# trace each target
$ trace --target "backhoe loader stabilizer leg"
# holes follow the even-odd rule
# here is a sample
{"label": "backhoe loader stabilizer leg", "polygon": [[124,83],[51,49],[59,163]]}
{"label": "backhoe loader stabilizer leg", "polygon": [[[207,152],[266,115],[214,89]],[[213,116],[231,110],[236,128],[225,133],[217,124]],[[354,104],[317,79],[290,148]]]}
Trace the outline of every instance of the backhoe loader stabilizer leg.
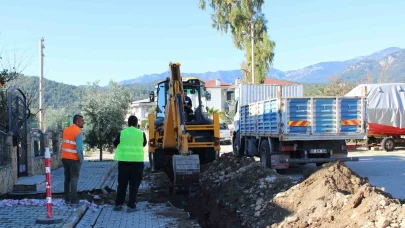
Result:
{"label": "backhoe loader stabilizer leg", "polygon": [[199,183],[200,173],[200,164],[199,155],[173,155],[172,161],[173,165],[174,180],[173,183],[174,190],[177,188],[179,188],[191,186]]}

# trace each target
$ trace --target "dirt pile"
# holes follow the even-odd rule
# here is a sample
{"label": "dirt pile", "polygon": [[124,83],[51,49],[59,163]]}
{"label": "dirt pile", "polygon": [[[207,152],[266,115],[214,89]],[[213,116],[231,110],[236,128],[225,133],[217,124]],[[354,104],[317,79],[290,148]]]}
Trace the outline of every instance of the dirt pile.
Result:
{"label": "dirt pile", "polygon": [[285,191],[295,184],[291,178],[281,176],[274,171],[263,166],[252,158],[236,158],[232,153],[222,155],[217,161],[202,167],[200,190],[198,194],[190,196],[188,200],[188,210],[195,216],[199,217],[202,227],[266,227],[266,225],[282,221],[290,212],[281,208],[272,203],[271,200],[277,193]]}
{"label": "dirt pile", "polygon": [[272,201],[275,205],[294,213],[277,224],[272,224],[271,227],[405,227],[405,205],[401,205],[400,201],[396,199],[392,199],[391,195],[378,188],[371,186],[366,178],[361,178],[342,163],[337,163],[324,165],[324,167],[313,174],[303,182],[294,186],[286,192],[279,193]]}
{"label": "dirt pile", "polygon": [[236,158],[230,153],[221,156],[219,160],[202,167],[200,193],[189,196],[187,210],[199,218],[202,227],[302,227],[400,227],[405,228],[405,205],[397,199],[393,199],[390,194],[369,184],[367,178],[362,178],[340,162],[327,164],[320,168],[306,179],[297,185],[291,178],[277,174],[274,170],[266,168],[252,158]]}

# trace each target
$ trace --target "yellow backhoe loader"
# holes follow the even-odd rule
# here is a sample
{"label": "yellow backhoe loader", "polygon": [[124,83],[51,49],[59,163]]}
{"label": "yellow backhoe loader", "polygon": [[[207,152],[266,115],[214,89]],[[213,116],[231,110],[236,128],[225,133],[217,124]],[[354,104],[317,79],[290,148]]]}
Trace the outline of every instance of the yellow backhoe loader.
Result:
{"label": "yellow backhoe loader", "polygon": [[170,63],[170,76],[165,80],[158,83],[155,91],[150,92],[150,101],[155,102],[155,96],[157,100],[156,113],[148,115],[149,135],[149,144],[150,162],[153,170],[164,170],[172,181],[174,191],[183,190],[188,191],[190,186],[194,186],[199,183],[200,164],[211,162],[218,158],[220,149],[220,133],[219,116],[217,112],[212,115],[212,119],[208,118],[207,108],[205,104],[211,99],[210,93],[206,90],[204,81],[197,78],[182,78],[180,71],[180,64]]}

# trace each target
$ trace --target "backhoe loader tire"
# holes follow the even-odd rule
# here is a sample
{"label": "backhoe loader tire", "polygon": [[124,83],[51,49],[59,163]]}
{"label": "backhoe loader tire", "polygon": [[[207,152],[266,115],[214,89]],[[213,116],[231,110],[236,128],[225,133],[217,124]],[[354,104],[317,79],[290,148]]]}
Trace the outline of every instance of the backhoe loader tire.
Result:
{"label": "backhoe loader tire", "polygon": [[216,160],[217,155],[215,154],[217,154],[214,148],[208,148],[210,149],[206,149],[204,153],[205,153],[204,156],[204,161],[203,159],[202,163],[209,163],[215,160]]}
{"label": "backhoe loader tire", "polygon": [[165,155],[163,150],[154,150],[156,151],[152,154],[153,158],[155,172],[156,171],[164,169],[166,161]]}

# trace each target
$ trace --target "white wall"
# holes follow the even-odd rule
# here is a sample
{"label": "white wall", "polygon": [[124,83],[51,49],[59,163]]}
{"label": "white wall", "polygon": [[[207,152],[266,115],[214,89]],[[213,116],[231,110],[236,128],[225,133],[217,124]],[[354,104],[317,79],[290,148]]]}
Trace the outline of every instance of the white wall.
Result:
{"label": "white wall", "polygon": [[144,120],[148,118],[148,109],[153,106],[153,107],[156,106],[156,103],[134,103],[130,105],[132,106],[131,107],[127,116],[126,115],[126,119],[130,116],[128,115],[133,115],[137,116],[139,121],[140,121]]}
{"label": "white wall", "polygon": [[211,100],[209,101],[207,101],[207,106],[210,108],[214,108],[220,110],[224,109],[223,108],[222,103],[223,103],[222,99],[223,100],[221,93],[221,88],[207,88],[207,89],[211,94]]}

